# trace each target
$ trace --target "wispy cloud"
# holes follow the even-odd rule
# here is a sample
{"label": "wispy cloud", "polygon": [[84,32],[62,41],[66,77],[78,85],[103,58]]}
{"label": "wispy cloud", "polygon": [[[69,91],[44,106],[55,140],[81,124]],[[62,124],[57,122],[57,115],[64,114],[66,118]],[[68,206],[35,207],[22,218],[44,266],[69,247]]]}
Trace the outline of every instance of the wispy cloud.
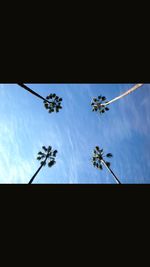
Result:
{"label": "wispy cloud", "polygon": [[21,143],[17,138],[17,135],[14,128],[12,126],[2,125],[0,122],[0,141],[1,139],[0,146],[0,183],[27,183],[28,180],[33,172],[33,170],[32,166],[34,166],[33,158],[28,156],[26,159],[25,156],[22,152],[23,147]]}

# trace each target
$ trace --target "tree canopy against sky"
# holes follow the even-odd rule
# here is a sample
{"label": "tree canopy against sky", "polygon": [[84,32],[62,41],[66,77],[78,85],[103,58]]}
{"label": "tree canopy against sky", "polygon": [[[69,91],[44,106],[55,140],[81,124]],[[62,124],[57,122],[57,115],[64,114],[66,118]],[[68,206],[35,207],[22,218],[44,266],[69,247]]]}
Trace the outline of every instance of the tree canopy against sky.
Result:
{"label": "tree canopy against sky", "polygon": [[150,84],[144,84],[141,88],[119,101],[113,103],[109,112],[102,116],[98,113],[91,112],[91,99],[100,95],[104,95],[108,99],[113,99],[133,86],[133,84],[26,84],[32,89],[44,97],[52,93],[57,95],[63,99],[63,108],[61,112],[49,114],[45,109],[43,103],[38,98],[33,96],[28,92],[22,89],[16,84],[0,84],[0,97],[1,101],[0,110],[0,183],[28,183],[30,178],[39,167],[39,163],[36,159],[37,153],[44,144],[47,148],[49,144],[59,151],[56,164],[51,168],[46,168],[38,174],[34,182],[37,183],[113,183],[113,179],[105,168],[101,173],[91,165],[91,154],[94,148],[97,144],[106,151],[110,151],[114,156],[111,162],[111,166],[121,179],[121,183],[150,183],[150,154],[149,150],[150,142],[150,115],[149,108],[150,88]]}
{"label": "tree canopy against sky", "polygon": [[[40,162],[40,165],[38,169],[32,177],[29,182],[29,184],[32,184],[35,179],[37,175],[44,166],[49,165],[47,166],[49,167],[53,167],[56,162],[55,157],[56,159],[56,155],[58,151],[56,150],[52,150],[52,148],[53,147],[49,146],[47,148],[44,146],[42,146],[42,150],[44,151],[39,151],[37,156],[37,160],[41,161]],[[48,164],[47,163],[48,161]]]}
{"label": "tree canopy against sky", "polygon": [[122,94],[114,98],[113,99],[108,101],[105,96],[103,96],[101,95],[96,98],[94,97],[91,104],[92,108],[92,111],[97,111],[101,114],[102,114],[109,110],[108,105],[109,105],[123,98],[124,97],[125,97],[132,93],[136,90],[140,88],[140,87],[144,85],[142,84],[137,84],[133,86]]}
{"label": "tree canopy against sky", "polygon": [[111,158],[114,156],[110,153],[104,154],[104,153],[103,149],[100,149],[99,146],[96,146],[94,150],[93,149],[93,153],[92,162],[93,166],[100,170],[104,170],[103,169],[104,166],[111,174],[117,183],[117,184],[121,184],[120,180],[119,179],[116,175],[112,170],[110,166],[111,164],[108,160],[107,158]]}

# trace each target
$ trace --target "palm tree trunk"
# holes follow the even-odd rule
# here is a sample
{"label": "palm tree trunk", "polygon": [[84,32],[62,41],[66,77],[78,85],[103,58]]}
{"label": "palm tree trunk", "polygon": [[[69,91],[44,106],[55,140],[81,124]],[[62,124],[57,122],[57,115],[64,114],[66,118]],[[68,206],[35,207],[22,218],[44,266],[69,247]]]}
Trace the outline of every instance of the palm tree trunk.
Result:
{"label": "palm tree trunk", "polygon": [[31,184],[36,176],[39,172],[46,162],[48,157],[48,153],[43,163],[42,165],[41,163],[41,165],[33,176],[30,180],[28,184]]}
{"label": "palm tree trunk", "polygon": [[39,172],[43,166],[43,164],[41,164],[41,165],[33,176],[30,180],[28,184],[31,184],[36,176]]}
{"label": "palm tree trunk", "polygon": [[106,103],[102,104],[102,106],[106,106],[124,97],[125,96],[126,96],[131,93],[135,90],[142,86],[144,84],[137,84],[130,89],[121,95],[117,97]]}
{"label": "palm tree trunk", "polygon": [[50,102],[46,99],[34,91],[32,90],[28,87],[22,83],[18,83],[19,87],[20,86],[29,92],[43,100],[49,103],[52,103]]}
{"label": "palm tree trunk", "polygon": [[122,183],[119,181],[119,180],[110,168],[110,167],[107,166],[105,161],[103,160],[100,161],[103,163],[103,164],[113,176],[119,185],[120,184]]}

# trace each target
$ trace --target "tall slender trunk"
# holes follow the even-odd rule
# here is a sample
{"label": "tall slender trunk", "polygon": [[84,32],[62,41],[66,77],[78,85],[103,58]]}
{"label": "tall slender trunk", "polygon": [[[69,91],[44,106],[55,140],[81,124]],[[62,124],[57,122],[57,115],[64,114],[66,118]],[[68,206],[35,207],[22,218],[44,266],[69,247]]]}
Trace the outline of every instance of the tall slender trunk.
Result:
{"label": "tall slender trunk", "polygon": [[39,172],[43,166],[46,162],[48,157],[48,153],[43,163],[42,165],[41,163],[41,165],[33,176],[30,180],[28,184],[31,184],[36,176]]}
{"label": "tall slender trunk", "polygon": [[38,169],[31,179],[30,180],[28,184],[31,184],[36,176],[39,172],[43,166],[43,163]]}
{"label": "tall slender trunk", "polygon": [[106,106],[124,97],[125,96],[126,96],[131,93],[135,90],[142,86],[143,84],[144,83],[140,84],[137,84],[127,91],[121,95],[113,99],[106,103],[102,104],[102,106]]}
{"label": "tall slender trunk", "polygon": [[46,99],[34,91],[32,90],[28,87],[22,83],[18,83],[19,87],[20,86],[29,92],[43,100],[49,103],[52,103]]}
{"label": "tall slender trunk", "polygon": [[121,183],[117,177],[114,173],[110,168],[110,167],[107,166],[105,161],[103,159],[102,162],[103,164],[113,176],[118,184],[122,184]]}

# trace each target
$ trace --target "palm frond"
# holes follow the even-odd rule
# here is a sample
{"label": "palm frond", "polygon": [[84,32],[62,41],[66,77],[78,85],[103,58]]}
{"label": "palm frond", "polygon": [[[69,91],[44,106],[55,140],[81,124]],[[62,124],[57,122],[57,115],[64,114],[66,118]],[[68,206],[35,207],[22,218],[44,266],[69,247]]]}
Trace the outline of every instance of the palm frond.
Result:
{"label": "palm frond", "polygon": [[51,95],[50,93],[49,98],[52,99],[53,97],[52,93]]}
{"label": "palm frond", "polygon": [[38,155],[41,155],[44,154],[40,151],[39,150]]}
{"label": "palm frond", "polygon": [[110,163],[110,162],[106,162],[106,164],[109,168],[111,164]]}
{"label": "palm frond", "polygon": [[51,146],[48,146],[48,151],[50,152],[52,148]]}
{"label": "palm frond", "polygon": [[56,150],[53,151],[53,155],[55,158],[54,154],[55,155],[59,152]]}
{"label": "palm frond", "polygon": [[48,165],[50,167],[52,167],[56,162],[53,160],[49,162]]}
{"label": "palm frond", "polygon": [[110,158],[114,156],[110,153],[109,153],[105,155],[107,156],[106,157]]}
{"label": "palm frond", "polygon": [[100,171],[101,170],[103,169],[103,168],[101,164],[99,166]]}
{"label": "palm frond", "polygon": [[47,110],[48,108],[48,103],[45,103],[44,105]]}
{"label": "palm frond", "polygon": [[42,149],[46,152],[47,152],[47,148],[44,146],[42,146]]}
{"label": "palm frond", "polygon": [[46,162],[45,161],[41,161],[41,165],[45,166],[46,164]]}

